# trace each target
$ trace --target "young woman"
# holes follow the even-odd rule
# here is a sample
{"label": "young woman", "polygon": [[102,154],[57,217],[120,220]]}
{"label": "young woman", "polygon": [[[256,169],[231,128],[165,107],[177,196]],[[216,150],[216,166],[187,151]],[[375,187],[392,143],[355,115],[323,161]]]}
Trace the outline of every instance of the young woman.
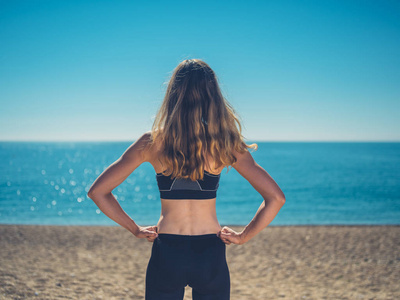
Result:
{"label": "young woman", "polygon": [[[151,131],[144,134],[123,153],[121,157],[107,168],[95,181],[88,192],[88,196],[93,200],[103,213],[138,237],[153,242],[151,255],[146,272],[145,300],[183,299],[185,286],[191,286],[194,300],[223,300],[230,299],[230,276],[225,254],[227,245],[232,243],[240,245],[245,243],[255,236],[273,220],[285,202],[285,196],[277,184],[265,170],[255,162],[247,148],[257,149],[257,144],[247,145],[243,140],[240,123],[233,109],[221,93],[216,75],[206,62],[198,59],[183,60],[175,69],[170,79],[164,100],[158,112]],[[221,228],[216,215],[216,197],[221,171],[225,168],[234,167],[260,194],[264,199],[252,220],[240,233],[226,226]],[[112,193],[136,168],[144,162],[149,162],[154,168],[162,206],[161,216],[156,226],[143,227],[136,224],[122,209]]]}

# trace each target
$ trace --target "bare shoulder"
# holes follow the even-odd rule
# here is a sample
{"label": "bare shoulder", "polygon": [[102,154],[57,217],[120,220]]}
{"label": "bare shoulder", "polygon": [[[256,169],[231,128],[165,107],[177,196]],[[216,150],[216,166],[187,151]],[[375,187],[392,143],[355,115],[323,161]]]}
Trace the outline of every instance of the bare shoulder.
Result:
{"label": "bare shoulder", "polygon": [[236,169],[243,169],[252,165],[256,164],[256,163],[253,157],[250,152],[246,149],[245,148],[244,152],[239,152],[235,150],[234,153],[233,153],[237,160],[235,164],[232,166]]}
{"label": "bare shoulder", "polygon": [[150,130],[149,132],[144,133],[140,139],[138,140],[141,145],[142,145],[142,150],[143,148],[142,154],[147,162],[150,162],[154,167],[154,165],[158,159],[161,151],[162,150],[162,146],[159,139],[154,141]]}
{"label": "bare shoulder", "polygon": [[141,160],[144,161],[148,161],[148,160],[150,156],[150,152],[152,147],[151,136],[151,132],[149,131],[150,132],[146,132],[139,137],[136,141],[131,144],[125,152],[124,151],[123,157],[127,158],[140,156]]}

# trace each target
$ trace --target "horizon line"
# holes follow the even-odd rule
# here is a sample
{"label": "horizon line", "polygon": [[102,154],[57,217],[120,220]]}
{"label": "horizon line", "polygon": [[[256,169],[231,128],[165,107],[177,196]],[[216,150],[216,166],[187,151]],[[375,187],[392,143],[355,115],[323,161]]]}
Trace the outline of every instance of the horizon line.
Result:
{"label": "horizon line", "polygon": [[[280,142],[299,142],[297,143],[304,142],[308,142],[333,143],[337,142],[338,143],[399,143],[400,140],[245,140],[246,143],[264,143],[273,142],[271,143]],[[103,143],[116,142],[133,142],[137,140],[138,139],[126,140],[0,140],[0,143],[5,142],[45,142],[52,143],[50,142],[59,143],[89,143],[93,142],[100,143],[105,142]]]}

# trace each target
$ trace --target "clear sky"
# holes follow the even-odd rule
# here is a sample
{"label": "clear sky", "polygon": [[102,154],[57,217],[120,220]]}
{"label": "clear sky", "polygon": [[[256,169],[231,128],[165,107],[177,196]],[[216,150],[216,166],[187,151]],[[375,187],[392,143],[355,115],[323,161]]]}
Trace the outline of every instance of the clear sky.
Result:
{"label": "clear sky", "polygon": [[61,140],[82,141],[117,140],[132,141],[151,128],[155,113],[163,98],[168,77],[179,62],[187,58],[202,58],[217,72],[225,98],[235,107],[244,125],[243,135],[249,140],[268,141],[400,141],[400,1],[216,1],[35,1],[0,1],[0,140]]}

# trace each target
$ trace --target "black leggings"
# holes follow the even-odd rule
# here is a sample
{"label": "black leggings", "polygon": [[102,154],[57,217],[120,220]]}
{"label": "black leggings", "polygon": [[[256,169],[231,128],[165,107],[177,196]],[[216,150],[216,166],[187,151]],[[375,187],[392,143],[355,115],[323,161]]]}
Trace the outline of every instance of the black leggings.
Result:
{"label": "black leggings", "polygon": [[184,235],[163,233],[159,233],[153,243],[151,256],[147,267],[145,297],[146,300],[182,300],[184,296],[185,286],[189,285],[192,289],[192,300],[230,300],[230,278],[229,271],[226,259],[226,244],[215,234],[193,235]]}

